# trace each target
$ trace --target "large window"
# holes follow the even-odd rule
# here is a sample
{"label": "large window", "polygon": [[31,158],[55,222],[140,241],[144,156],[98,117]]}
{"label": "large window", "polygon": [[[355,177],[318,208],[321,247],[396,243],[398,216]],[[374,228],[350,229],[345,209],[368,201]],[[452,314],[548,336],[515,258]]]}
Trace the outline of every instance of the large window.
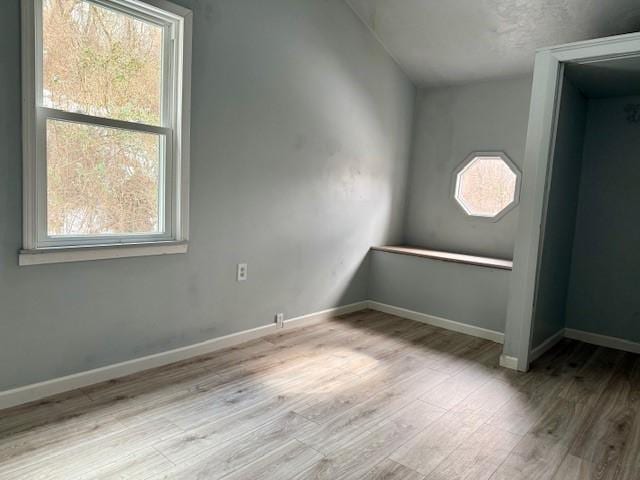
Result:
{"label": "large window", "polygon": [[454,198],[467,215],[497,221],[517,205],[519,196],[520,172],[510,159],[503,152],[493,152],[491,153],[473,153],[464,161],[456,171],[454,177]]}
{"label": "large window", "polygon": [[188,11],[162,0],[23,0],[24,158],[24,248],[20,256],[20,264],[28,264],[179,252],[185,252],[188,229],[188,163],[191,18]]}

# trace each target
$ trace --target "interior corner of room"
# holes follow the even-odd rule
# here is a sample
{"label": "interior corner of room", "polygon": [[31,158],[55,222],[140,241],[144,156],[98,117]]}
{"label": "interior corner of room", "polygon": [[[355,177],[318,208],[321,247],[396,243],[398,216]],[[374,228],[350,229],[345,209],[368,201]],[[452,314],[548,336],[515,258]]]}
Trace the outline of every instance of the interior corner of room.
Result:
{"label": "interior corner of room", "polygon": [[[4,218],[3,303],[7,344],[2,347],[2,365],[21,364],[1,375],[0,389],[11,390],[269,325],[277,311],[292,319],[354,304],[383,308],[442,325],[504,342],[510,295],[521,205],[493,223],[467,216],[450,196],[455,169],[473,152],[502,151],[523,175],[525,195],[531,178],[524,160],[530,111],[533,78],[530,72],[463,81],[430,78],[425,82],[379,38],[370,37],[366,7],[352,3],[356,16],[337,4],[326,9],[338,18],[334,40],[317,32],[303,35],[298,46],[282,49],[287,38],[272,34],[264,38],[263,47],[245,45],[232,34],[234,22],[253,25],[240,6],[229,7],[228,20],[212,32],[203,31],[217,12],[195,6],[195,21],[192,125],[191,236],[188,255],[157,257],[152,255],[187,251],[187,241],[174,247],[145,247],[129,252],[82,249],[80,260],[125,258],[17,268],[15,252],[20,249],[20,139],[19,68],[3,73],[5,115],[13,119],[4,131],[6,159]],[[544,202],[544,225],[530,348],[517,347],[516,333],[504,352],[517,359],[530,349],[535,357],[562,335],[620,339],[636,348],[638,310],[633,293],[634,210],[624,207],[635,200],[631,186],[637,107],[638,60],[632,56],[596,62],[566,61],[558,111],[551,187]],[[219,47],[208,53],[198,45],[208,39],[236,38],[243,60],[239,65]],[[2,58],[19,65],[19,22],[9,22]],[[29,254],[21,264],[65,262],[74,252],[46,252],[54,255]],[[322,61],[306,66],[290,62],[309,49]],[[235,282],[236,263],[249,264],[249,282]],[[233,76],[219,76],[204,59],[209,54]],[[298,6],[302,26],[316,22],[312,12]],[[357,42],[370,43],[370,57],[359,59]],[[8,5],[6,19],[16,18],[18,7]],[[262,69],[263,62],[284,66],[284,70]],[[22,338],[31,348],[9,339]],[[283,77],[292,87],[283,89]]]}
{"label": "interior corner of room", "polygon": [[[477,460],[499,478],[532,478],[518,462],[531,461],[540,479],[562,480],[602,470],[595,452],[613,423],[595,425],[579,415],[606,401],[616,422],[640,379],[640,220],[640,9],[630,0],[606,2],[518,2],[386,2],[374,0],[6,0],[0,9],[0,478],[30,479],[56,462],[58,478],[218,478],[445,479],[459,467],[469,479],[485,470],[466,461],[463,453],[495,445],[491,462]],[[640,444],[636,421],[611,441],[611,464],[632,471],[639,463],[624,456]],[[88,466],[81,465],[84,436],[118,458],[112,465],[89,447]],[[556,431],[552,412],[556,409],[584,427]],[[69,434],[73,448],[56,450],[53,440]],[[530,460],[551,445],[559,458]],[[131,450],[115,452],[124,431]],[[375,449],[387,442],[395,446],[384,454]],[[73,423],[76,410],[87,423]],[[72,450],[78,457],[61,467]]]}
{"label": "interior corner of room", "polygon": [[[4,132],[7,175],[3,177],[10,201],[3,203],[6,241],[2,266],[3,326],[1,365],[20,365],[19,369],[7,368],[0,377],[0,390],[12,392],[141,359],[197,345],[261,328],[269,332],[277,312],[293,320],[352,305],[392,309],[395,313],[502,342],[518,207],[494,223],[468,216],[450,195],[453,172],[472,152],[504,152],[518,169],[523,164],[531,84],[531,75],[422,88],[402,70],[349,7],[337,1],[321,8],[328,17],[319,21],[315,7],[298,5],[294,10],[304,35],[288,25],[281,33],[255,31],[256,18],[239,5],[225,7],[225,21],[210,31],[209,27],[220,12],[182,1],[194,10],[191,125],[190,238],[176,248],[142,244],[135,249],[86,245],[76,249],[47,248],[22,252],[18,267],[15,253],[21,248],[20,209],[20,130],[20,69],[3,72],[5,114],[14,120]],[[16,5],[8,6],[3,59],[20,65],[19,37]],[[408,256],[369,248],[410,245],[442,255]],[[237,24],[260,40],[249,45],[238,36]],[[237,265],[248,264],[248,280],[237,282]],[[277,26],[281,20],[268,6],[260,7],[270,19]],[[222,46],[231,41],[238,53],[229,56]],[[313,29],[322,21],[334,36]],[[298,61],[307,53],[316,60],[308,64]],[[301,36],[292,46],[285,32]],[[494,114],[492,123],[482,120],[488,110]],[[364,41],[369,53],[363,57],[359,47]],[[155,256],[179,251],[183,254]]]}

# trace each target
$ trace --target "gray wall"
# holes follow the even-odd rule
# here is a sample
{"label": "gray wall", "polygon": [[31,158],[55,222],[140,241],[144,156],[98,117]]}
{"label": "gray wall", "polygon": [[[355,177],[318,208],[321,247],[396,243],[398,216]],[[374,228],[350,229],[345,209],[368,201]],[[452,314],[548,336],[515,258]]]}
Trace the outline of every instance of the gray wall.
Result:
{"label": "gray wall", "polygon": [[640,224],[638,210],[640,203],[640,123],[628,122],[624,107],[629,104],[640,104],[640,96],[614,99],[590,100],[589,106],[574,247],[567,308],[567,327],[640,342]]}
{"label": "gray wall", "polygon": [[372,251],[371,256],[369,297],[372,300],[499,332],[504,332],[509,277],[510,271],[461,264],[378,251]]}
{"label": "gray wall", "polygon": [[414,141],[411,165],[405,240],[408,244],[456,252],[512,259],[518,212],[517,207],[496,223],[466,216],[451,197],[453,170],[473,151],[504,151],[519,167],[523,160],[527,129],[531,84],[531,77],[428,90],[421,90],[418,95],[414,128]]}
{"label": "gray wall", "polygon": [[[188,255],[143,258],[17,268],[17,254],[21,244],[20,20],[18,0],[0,4],[0,351],[0,390],[106,365],[270,323],[278,310],[290,317],[366,299],[368,277],[366,255],[370,245],[400,242],[415,91],[409,81],[342,0],[176,0],[194,10],[193,73],[191,246]],[[235,263],[242,261],[249,262],[249,282],[235,283]]]}
{"label": "gray wall", "polygon": [[[406,244],[448,251],[512,259],[517,219],[517,208],[495,223],[465,215],[451,196],[453,171],[472,151],[505,151],[518,166],[523,160],[529,109],[531,78],[526,77],[419,91],[416,106],[404,239]],[[504,331],[510,272],[376,251],[372,253],[369,294],[372,300],[500,332]]]}
{"label": "gray wall", "polygon": [[558,118],[557,139],[547,203],[547,214],[543,221],[544,231],[540,266],[538,275],[537,294],[533,319],[533,337],[532,344],[534,348],[565,327],[565,311],[574,236],[574,230],[578,201],[587,108],[587,99],[567,80],[563,84],[562,99]]}

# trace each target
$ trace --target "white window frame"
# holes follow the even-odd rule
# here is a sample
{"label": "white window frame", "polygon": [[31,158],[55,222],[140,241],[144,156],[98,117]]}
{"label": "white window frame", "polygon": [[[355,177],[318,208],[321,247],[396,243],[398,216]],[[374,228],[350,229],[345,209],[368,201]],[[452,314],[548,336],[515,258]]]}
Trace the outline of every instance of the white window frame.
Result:
{"label": "white window frame", "polygon": [[[454,170],[451,197],[462,211],[467,217],[483,221],[496,222],[500,220],[511,211],[516,208],[519,203],[520,197],[521,180],[522,174],[518,167],[509,157],[505,152],[501,151],[491,152],[493,151],[476,151],[469,154],[461,164]],[[492,158],[500,158],[516,176],[516,182],[514,196],[513,200],[495,215],[484,215],[475,213],[468,208],[461,196],[460,191],[461,177],[476,159],[485,157]]]}
{"label": "white window frame", "polygon": [[[42,95],[42,0],[22,0],[23,180],[23,247],[19,254],[19,265],[26,265],[180,253],[186,253],[188,247],[189,221],[189,182],[192,16],[191,11],[164,0],[85,0],[107,8],[117,10],[164,27],[162,118],[159,126],[105,118],[44,107]],[[49,237],[47,230],[46,142],[46,123],[49,119],[163,135],[164,166],[160,177],[165,187],[161,189],[160,218],[163,232],[158,234]]]}

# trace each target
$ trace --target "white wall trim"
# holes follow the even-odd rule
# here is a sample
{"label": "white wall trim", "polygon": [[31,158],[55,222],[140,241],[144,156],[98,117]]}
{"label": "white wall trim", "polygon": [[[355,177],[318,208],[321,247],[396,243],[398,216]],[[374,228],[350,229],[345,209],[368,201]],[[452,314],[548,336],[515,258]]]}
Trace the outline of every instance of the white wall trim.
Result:
{"label": "white wall trim", "polygon": [[559,102],[559,84],[562,79],[562,66],[549,52],[540,52],[536,55],[524,162],[522,168],[523,175],[519,213],[519,218],[514,249],[514,266],[510,282],[505,329],[505,351],[507,355],[518,359],[520,368],[524,370],[528,369],[532,334],[532,322],[537,278],[540,259],[540,249],[543,236],[543,218],[545,204],[548,166],[552,161]]}
{"label": "white wall trim", "polygon": [[627,340],[621,338],[609,336],[568,328],[564,330],[564,337],[604,347],[611,348],[633,353],[640,353],[640,343]]}
{"label": "white wall trim", "polygon": [[500,359],[499,363],[501,367],[507,368],[513,370],[519,370],[519,360],[518,358],[502,354],[500,357]]}
{"label": "white wall trim", "polygon": [[640,354],[640,343],[627,340],[621,338],[608,336],[580,330],[568,328],[565,328],[558,331],[553,335],[547,339],[540,345],[532,350],[529,357],[530,361],[536,360],[558,343],[562,338],[567,338],[577,340],[586,343],[633,353]]}
{"label": "white wall trim", "polygon": [[[99,368],[0,392],[0,410],[35,401],[54,395],[150,369],[170,364],[213,352],[272,334],[277,333],[278,327],[275,323],[216,338],[199,343]],[[482,328],[403,308],[374,301],[368,300],[333,308],[285,320],[283,328],[295,328],[321,323],[337,316],[368,309],[374,310],[457,332],[493,341],[500,344],[504,343],[504,333]],[[640,343],[617,338],[574,329],[561,329],[530,352],[530,360],[537,359],[565,337],[596,345],[634,353],[640,353]],[[500,357],[500,366],[514,370],[521,370],[519,358],[503,354]]]}
{"label": "white wall trim", "polygon": [[21,250],[19,254],[19,266],[27,266],[71,262],[90,261],[110,259],[177,254],[184,254],[188,252],[188,242],[150,242],[148,243],[115,245],[99,246],[67,247],[59,247],[44,249],[28,250]]}
{"label": "white wall trim", "polygon": [[[21,0],[22,91],[23,161],[23,250],[19,256],[19,265],[30,265],[162,254],[185,253],[185,246],[175,246],[152,250],[148,247],[129,249],[120,244],[187,242],[189,238],[189,184],[192,53],[192,32],[193,14],[189,9],[173,4],[167,0],[95,0],[109,8],[116,8],[128,14],[155,22],[165,31],[162,76],[163,117],[162,125],[155,126],[133,121],[117,120],[46,107],[42,97],[42,0]],[[166,228],[164,233],[126,236],[56,237],[48,235],[46,224],[46,119],[75,122],[163,135],[165,140],[166,186],[163,202],[163,218]],[[104,254],[78,249],[56,250],[51,247],[77,247],[89,244],[98,249],[107,244]],[[37,250],[43,250],[44,256],[31,255]]]}
{"label": "white wall trim", "polygon": [[[9,390],[0,393],[0,410],[35,401],[54,395],[150,369],[170,364],[213,352],[272,334],[279,330],[274,323],[252,329],[216,338],[199,343],[103,367]],[[374,301],[363,301],[284,320],[284,328],[293,328],[306,326],[323,322],[340,315],[356,312],[367,308],[453,331],[493,341],[500,344],[504,342],[503,333],[474,326]],[[510,368],[516,368],[503,364],[501,358],[501,365]]]}
{"label": "white wall trim", "polygon": [[507,311],[505,352],[520,359],[522,371],[528,368],[532,334],[535,295],[543,236],[543,221],[546,210],[547,187],[551,181],[550,174],[553,170],[553,156],[558,108],[560,102],[564,64],[568,62],[588,63],[624,57],[640,55],[640,33],[624,35],[575,43],[539,50],[536,54],[527,138],[523,168],[523,179],[518,227],[514,250],[514,269],[511,279]]}
{"label": "white wall trim", "polygon": [[565,328],[559,330],[555,333],[549,337],[537,347],[533,348],[529,356],[529,361],[532,362],[541,357],[545,353],[553,347],[565,337]]}
{"label": "white wall trim", "polygon": [[368,305],[370,309],[379,311],[427,324],[438,327],[489,340],[500,344],[504,344],[504,334],[500,332],[487,329],[427,314],[403,308],[374,301],[369,301]]}
{"label": "white wall trim", "polygon": [[326,321],[339,315],[344,315],[363,310],[368,308],[368,301],[362,301],[343,306],[332,308],[309,314],[289,319],[284,321],[284,326],[289,328],[307,326]]}
{"label": "white wall trim", "polygon": [[[139,358],[111,365],[5,391],[0,393],[0,410],[14,406],[42,399],[57,394],[117,378],[153,368],[159,367],[213,352],[272,334],[278,331],[277,325],[273,323],[252,329],[216,338],[199,343]],[[324,321],[336,316],[354,312],[367,308],[369,302],[363,301],[289,319],[284,322],[286,328],[301,327]]]}

